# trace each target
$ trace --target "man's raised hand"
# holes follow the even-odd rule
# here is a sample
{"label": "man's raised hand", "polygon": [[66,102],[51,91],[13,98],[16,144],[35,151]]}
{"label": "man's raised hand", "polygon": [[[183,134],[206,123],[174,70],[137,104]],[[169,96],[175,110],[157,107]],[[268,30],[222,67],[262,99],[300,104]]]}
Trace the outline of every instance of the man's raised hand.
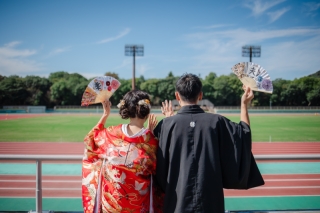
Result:
{"label": "man's raised hand", "polygon": [[163,115],[165,115],[165,117],[169,117],[174,115],[174,110],[173,112],[172,103],[170,99],[169,103],[166,99],[163,103],[162,101],[162,105],[161,110]]}

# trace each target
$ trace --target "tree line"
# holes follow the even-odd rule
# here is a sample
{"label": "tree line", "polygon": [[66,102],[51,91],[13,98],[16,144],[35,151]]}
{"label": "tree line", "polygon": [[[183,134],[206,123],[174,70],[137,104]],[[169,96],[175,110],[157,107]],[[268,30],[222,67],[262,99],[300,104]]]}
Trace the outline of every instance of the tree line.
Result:
{"label": "tree line", "polygon": [[[93,79],[88,79],[77,73],[70,73],[63,71],[59,71],[50,74],[48,78],[36,76],[31,76],[21,77],[14,75],[6,77],[0,75],[0,106],[11,105],[43,105],[51,108],[57,105],[80,105],[83,93],[87,85]],[[270,102],[275,106],[320,106],[320,70],[314,74],[293,80],[277,79],[273,80],[273,94],[269,94],[260,92],[255,92],[255,97],[251,104],[254,106],[269,106]],[[216,106],[240,106],[240,98],[243,92],[241,81],[233,74],[217,76],[214,72],[210,72],[208,75],[201,79],[203,84],[203,98],[209,100]],[[174,76],[171,71],[165,78],[158,78],[146,79],[142,76],[136,78],[136,89],[140,89],[149,93],[151,97],[151,101],[153,105],[161,105],[162,100],[171,100],[175,99],[174,93],[175,91],[175,83],[180,76]],[[131,79],[120,79],[116,73],[108,72],[104,74],[117,78],[121,83],[120,88],[115,92],[111,98],[112,103],[115,105],[120,101],[125,93],[131,90]]]}

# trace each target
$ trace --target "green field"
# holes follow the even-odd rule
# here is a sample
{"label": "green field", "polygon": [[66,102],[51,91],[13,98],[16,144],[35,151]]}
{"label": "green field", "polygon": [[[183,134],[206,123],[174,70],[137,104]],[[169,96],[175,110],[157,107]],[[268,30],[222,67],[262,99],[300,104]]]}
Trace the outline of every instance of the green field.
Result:
{"label": "green field", "polygon": [[[84,137],[89,131],[99,120],[99,115],[79,115],[62,114],[58,115],[50,115],[41,117],[27,118],[12,120],[0,120],[0,141],[3,142],[17,141],[22,142],[82,142]],[[320,141],[320,116],[312,115],[253,115],[250,117],[251,123],[253,142],[264,142],[275,141],[279,142],[294,141]],[[123,121],[118,115],[111,115],[108,120],[106,125],[116,125],[120,123],[127,123],[128,120]],[[226,116],[234,122],[239,122],[239,115]],[[162,119],[161,115],[158,119]]]}

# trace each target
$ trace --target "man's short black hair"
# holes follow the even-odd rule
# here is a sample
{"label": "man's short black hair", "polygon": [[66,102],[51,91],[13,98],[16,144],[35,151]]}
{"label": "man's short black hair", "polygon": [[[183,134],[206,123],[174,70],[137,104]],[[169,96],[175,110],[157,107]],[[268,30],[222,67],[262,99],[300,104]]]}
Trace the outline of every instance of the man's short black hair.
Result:
{"label": "man's short black hair", "polygon": [[202,90],[202,83],[198,76],[194,75],[195,74],[186,73],[180,77],[176,83],[175,90],[180,94],[180,98],[184,101],[189,103],[193,103],[197,102],[199,96]]}

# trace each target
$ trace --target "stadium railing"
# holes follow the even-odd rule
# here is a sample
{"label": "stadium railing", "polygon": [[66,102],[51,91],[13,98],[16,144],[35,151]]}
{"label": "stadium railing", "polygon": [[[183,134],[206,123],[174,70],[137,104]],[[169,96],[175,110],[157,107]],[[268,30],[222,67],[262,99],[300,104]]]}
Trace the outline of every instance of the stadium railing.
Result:
{"label": "stadium railing", "polygon": [[[12,155],[0,154],[0,160],[21,160],[36,161],[36,211],[33,213],[43,213],[42,208],[42,161],[72,161],[77,160],[81,161],[83,159],[83,155]],[[320,154],[294,154],[290,155],[254,155],[255,160],[305,160],[316,159],[316,160],[320,159]],[[274,213],[280,213],[284,212],[288,213],[299,212],[320,212],[320,210],[301,210],[279,211],[265,211],[261,210],[253,211],[226,211],[226,213]]]}

